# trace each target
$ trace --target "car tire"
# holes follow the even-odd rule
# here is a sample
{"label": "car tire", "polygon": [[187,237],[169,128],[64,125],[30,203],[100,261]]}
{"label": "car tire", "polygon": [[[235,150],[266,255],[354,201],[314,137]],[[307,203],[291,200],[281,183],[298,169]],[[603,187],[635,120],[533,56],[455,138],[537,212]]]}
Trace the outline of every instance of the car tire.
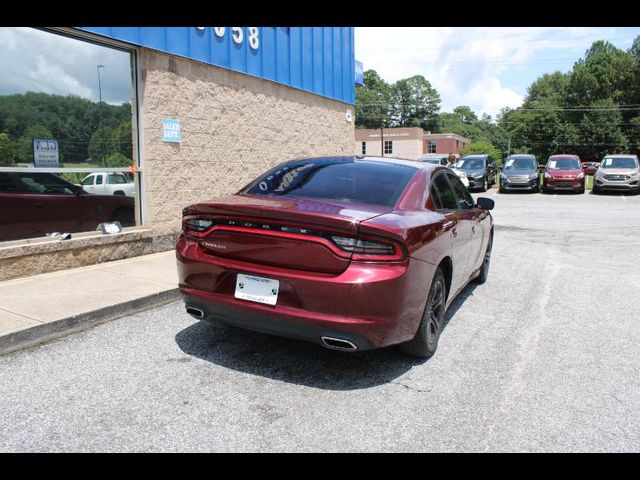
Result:
{"label": "car tire", "polygon": [[490,265],[491,253],[492,249],[493,235],[491,235],[483,260],[483,262],[479,274],[473,281],[478,284],[482,284],[486,282],[488,275]]}
{"label": "car tire", "polygon": [[489,187],[488,186],[488,181],[486,176],[484,177],[483,178],[483,183],[481,187],[480,186],[480,190],[481,192],[485,192],[487,191]]}
{"label": "car tire", "polygon": [[409,341],[399,345],[400,351],[407,355],[426,359],[431,357],[435,353],[441,331],[443,327],[447,294],[445,278],[442,270],[438,267],[436,270],[430,286],[429,293],[420,325],[413,339]]}
{"label": "car tire", "polygon": [[592,188],[592,194],[599,194],[600,192],[600,190],[595,183],[595,179]]}
{"label": "car tire", "polygon": [[534,193],[539,193],[541,190],[540,186],[541,185],[537,184],[532,191]]}
{"label": "car tire", "polygon": [[578,189],[578,194],[583,194],[585,193],[585,189],[583,186],[579,191]]}
{"label": "car tire", "polygon": [[506,193],[506,190],[504,188],[500,187],[499,189],[499,193]]}

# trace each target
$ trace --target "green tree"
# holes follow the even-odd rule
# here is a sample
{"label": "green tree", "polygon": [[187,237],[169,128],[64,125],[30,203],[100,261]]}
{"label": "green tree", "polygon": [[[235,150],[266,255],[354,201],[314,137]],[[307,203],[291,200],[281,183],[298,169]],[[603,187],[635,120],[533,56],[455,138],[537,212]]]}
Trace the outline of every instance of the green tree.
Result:
{"label": "green tree", "polygon": [[383,80],[375,70],[366,70],[363,75],[363,81],[364,85],[356,89],[355,124],[357,128],[379,128],[389,126],[389,116],[391,89],[390,85]]}
{"label": "green tree", "polygon": [[630,96],[633,78],[633,58],[631,54],[620,49],[608,42],[600,40],[593,43],[591,47],[586,51],[584,58],[579,60],[575,63],[570,76],[567,99],[569,104],[575,106],[590,106],[594,102],[600,100],[611,100],[615,103],[626,103]]}
{"label": "green tree", "polygon": [[130,120],[121,122],[119,126],[113,130],[113,136],[112,141],[113,151],[117,152],[126,157],[132,158],[132,125]]}
{"label": "green tree", "polygon": [[0,133],[0,166],[11,166],[15,165],[15,161],[13,155],[11,142],[7,133]]}
{"label": "green tree", "polygon": [[115,129],[108,127],[103,128],[98,128],[91,137],[88,150],[88,154],[93,163],[96,163],[103,166],[104,159],[109,155],[115,151],[113,141]]}
{"label": "green tree", "polygon": [[398,80],[392,87],[390,112],[391,122],[390,126],[397,127],[419,127],[426,128],[435,118],[440,106],[440,96],[435,88],[431,86],[430,82],[421,75],[416,75],[409,78]]}
{"label": "green tree", "polygon": [[489,139],[484,138],[477,141],[472,142],[463,148],[460,153],[461,156],[479,154],[487,154],[491,156],[495,161],[498,166],[502,166],[502,161],[501,152],[493,145]]}
{"label": "green tree", "polygon": [[120,167],[124,167],[132,165],[132,160],[119,152],[114,152],[116,153],[112,153],[105,158],[105,166],[109,168]]}
{"label": "green tree", "polygon": [[33,144],[33,139],[37,138],[50,139],[55,138],[48,128],[40,124],[36,124],[28,126],[21,137],[17,141],[15,147],[15,155],[14,159],[16,163],[34,163]]}
{"label": "green tree", "polygon": [[453,114],[458,117],[460,122],[464,124],[471,124],[477,123],[478,119],[477,115],[473,112],[469,106],[459,106],[453,109]]}

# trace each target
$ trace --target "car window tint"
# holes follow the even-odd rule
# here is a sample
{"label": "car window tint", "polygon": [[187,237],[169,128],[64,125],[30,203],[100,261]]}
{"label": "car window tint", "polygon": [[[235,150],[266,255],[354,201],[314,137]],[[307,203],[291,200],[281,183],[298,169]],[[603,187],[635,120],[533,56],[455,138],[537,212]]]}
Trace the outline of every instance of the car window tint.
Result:
{"label": "car window tint", "polygon": [[53,174],[47,173],[20,173],[18,176],[18,180],[22,187],[29,193],[44,194],[57,194],[72,195],[75,193],[72,185]]}
{"label": "car window tint", "polygon": [[9,174],[5,172],[0,172],[0,192],[12,192],[16,191],[16,188]]}
{"label": "car window tint", "polygon": [[443,209],[442,201],[441,201],[436,188],[434,187],[436,186],[432,184],[430,188],[430,196],[435,209],[439,210]]}
{"label": "car window tint", "polygon": [[456,203],[458,209],[469,209],[473,208],[474,204],[473,199],[467,189],[457,176],[450,174],[446,174],[453,188],[456,195]]}
{"label": "car window tint", "polygon": [[124,184],[128,183],[124,175],[119,173],[114,173],[116,174],[109,174],[108,177],[108,183],[111,184]]}
{"label": "car window tint", "polygon": [[457,209],[457,201],[455,195],[444,174],[439,174],[432,180],[432,184],[435,188],[438,194],[441,204],[440,209]]}
{"label": "car window tint", "polygon": [[346,158],[319,158],[301,160],[282,165],[262,176],[246,189],[246,193],[261,195],[274,195],[288,197],[301,197],[359,203],[364,203],[394,207],[406,186],[417,170],[412,167],[395,164]]}
{"label": "car window tint", "polygon": [[103,175],[96,175],[96,185],[99,185],[103,183]]}

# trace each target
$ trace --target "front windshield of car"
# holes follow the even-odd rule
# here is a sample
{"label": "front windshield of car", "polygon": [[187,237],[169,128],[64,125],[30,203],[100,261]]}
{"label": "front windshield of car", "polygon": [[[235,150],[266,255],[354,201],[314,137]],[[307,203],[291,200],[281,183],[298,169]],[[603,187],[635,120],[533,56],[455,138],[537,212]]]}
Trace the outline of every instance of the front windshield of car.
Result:
{"label": "front windshield of car", "polygon": [[601,164],[601,168],[629,168],[631,169],[638,168],[638,163],[637,159],[630,157],[606,157]]}
{"label": "front windshield of car", "polygon": [[516,157],[507,159],[504,166],[504,170],[533,170],[537,169],[536,161],[532,158],[528,157]]}
{"label": "front windshield of car", "polygon": [[575,158],[550,158],[547,163],[547,168],[555,170],[573,170],[581,168],[579,160]]}
{"label": "front windshield of car", "polygon": [[465,157],[461,159],[456,163],[456,168],[469,171],[472,170],[479,170],[485,167],[484,161],[484,157]]}

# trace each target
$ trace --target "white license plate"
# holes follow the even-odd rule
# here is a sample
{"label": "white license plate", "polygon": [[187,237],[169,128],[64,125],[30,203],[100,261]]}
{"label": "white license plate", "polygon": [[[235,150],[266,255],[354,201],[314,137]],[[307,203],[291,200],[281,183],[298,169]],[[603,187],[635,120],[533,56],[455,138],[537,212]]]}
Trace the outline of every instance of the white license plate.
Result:
{"label": "white license plate", "polygon": [[251,301],[272,305],[276,305],[279,289],[279,281],[251,275],[238,274],[236,282],[235,297]]}

